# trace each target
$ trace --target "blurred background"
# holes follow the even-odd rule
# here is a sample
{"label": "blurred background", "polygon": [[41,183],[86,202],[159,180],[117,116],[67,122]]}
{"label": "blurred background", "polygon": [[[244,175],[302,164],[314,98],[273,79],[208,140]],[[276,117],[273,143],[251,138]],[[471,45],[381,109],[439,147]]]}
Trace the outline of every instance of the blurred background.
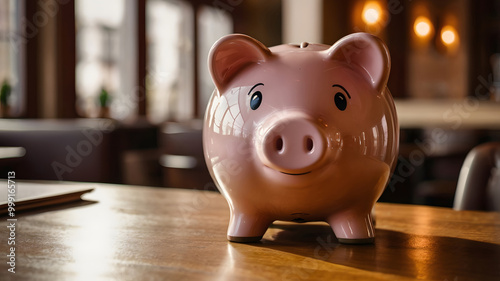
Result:
{"label": "blurred background", "polygon": [[314,42],[332,44],[347,34],[362,31],[379,36],[387,43],[392,57],[392,69],[388,85],[396,101],[401,128],[401,144],[398,165],[381,201],[451,206],[461,166],[467,153],[476,145],[500,139],[500,1],[473,0],[368,0],[339,1],[333,0],[38,0],[0,0],[0,177],[5,178],[8,171],[14,170],[19,179],[61,180],[133,184],[184,188],[215,189],[204,163],[201,145],[201,125],[205,107],[214,87],[209,76],[206,62],[209,49],[218,38],[228,33],[245,33],[270,46],[286,43]]}

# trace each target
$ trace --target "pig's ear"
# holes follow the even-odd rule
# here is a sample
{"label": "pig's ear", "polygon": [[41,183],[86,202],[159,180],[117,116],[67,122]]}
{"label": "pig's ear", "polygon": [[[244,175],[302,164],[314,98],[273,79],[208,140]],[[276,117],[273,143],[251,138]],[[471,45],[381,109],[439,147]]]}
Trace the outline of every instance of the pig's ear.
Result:
{"label": "pig's ear", "polygon": [[328,55],[331,59],[343,61],[354,68],[362,72],[375,89],[377,89],[379,93],[384,89],[388,80],[390,71],[390,57],[388,49],[382,40],[374,36],[367,33],[355,33],[344,37],[328,49]]}
{"label": "pig's ear", "polygon": [[221,38],[214,44],[210,51],[208,62],[209,69],[213,80],[219,92],[223,92],[228,84],[235,76],[240,71],[248,65],[261,63],[267,60],[271,55],[271,51],[260,42],[248,36],[240,34],[232,34]]}

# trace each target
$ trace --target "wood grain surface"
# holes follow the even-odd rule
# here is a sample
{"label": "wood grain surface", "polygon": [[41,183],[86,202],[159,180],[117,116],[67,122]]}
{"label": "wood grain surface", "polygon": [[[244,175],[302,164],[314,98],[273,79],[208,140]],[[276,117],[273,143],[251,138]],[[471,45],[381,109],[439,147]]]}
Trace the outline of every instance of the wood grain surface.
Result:
{"label": "wood grain surface", "polygon": [[[82,184],[95,188],[94,192],[84,195],[81,202],[35,210],[16,215],[16,266],[14,274],[7,271],[8,231],[4,225],[0,245],[2,256],[0,280],[409,280],[422,279],[450,281],[469,280],[500,280],[500,213],[486,212],[456,211],[446,208],[378,203],[376,207],[376,239],[373,245],[340,245],[326,223],[299,224],[284,222],[275,222],[259,243],[247,244],[231,243],[226,240],[229,209],[223,197],[216,192],[101,184]],[[8,217],[2,217],[6,226]]]}

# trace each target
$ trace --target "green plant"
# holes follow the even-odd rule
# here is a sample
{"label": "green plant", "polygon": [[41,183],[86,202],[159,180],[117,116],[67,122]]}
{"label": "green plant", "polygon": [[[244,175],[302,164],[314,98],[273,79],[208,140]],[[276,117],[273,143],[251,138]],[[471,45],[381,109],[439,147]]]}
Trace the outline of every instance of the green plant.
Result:
{"label": "green plant", "polygon": [[99,103],[101,107],[105,107],[109,105],[111,98],[110,94],[108,92],[105,88],[102,88],[100,93],[99,96]]}
{"label": "green plant", "polygon": [[8,105],[8,101],[9,97],[11,94],[12,89],[10,85],[7,80],[4,80],[0,91],[0,103],[3,105]]}

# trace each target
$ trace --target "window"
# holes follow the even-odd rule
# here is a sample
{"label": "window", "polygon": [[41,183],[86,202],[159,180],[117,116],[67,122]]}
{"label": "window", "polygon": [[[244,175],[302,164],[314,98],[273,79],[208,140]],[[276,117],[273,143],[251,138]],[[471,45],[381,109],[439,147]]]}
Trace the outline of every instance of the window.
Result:
{"label": "window", "polygon": [[76,20],[76,42],[77,56],[76,73],[77,107],[81,116],[93,117],[107,115],[109,110],[109,116],[121,120],[132,118],[137,114],[137,98],[141,92],[138,88],[135,74],[137,61],[136,42],[137,38],[136,1],[124,0],[77,0],[75,4]]}
{"label": "window", "polygon": [[0,116],[16,116],[20,115],[23,109],[24,83],[24,77],[21,71],[21,66],[24,53],[24,45],[21,34],[19,31],[19,21],[21,18],[21,12],[24,1],[9,0],[5,1],[0,1],[0,87],[6,87],[10,88],[10,95],[1,98],[6,100],[8,105],[8,109],[2,105]]}
{"label": "window", "polygon": [[[180,121],[202,116],[209,98],[214,88],[207,67],[207,55],[213,43],[223,35],[231,33],[233,24],[231,17],[219,9],[207,6],[200,6],[194,7],[187,1],[165,0],[148,0],[146,14],[147,21],[146,25],[147,41],[148,46],[147,51],[147,110],[149,118],[154,122],[160,122],[168,120]],[[197,61],[195,61],[195,51],[197,56]],[[199,108],[194,108],[196,103]],[[196,35],[194,23],[196,25]],[[198,89],[194,86],[198,84]],[[194,93],[198,91],[198,96]]]}
{"label": "window", "polygon": [[146,8],[147,68],[147,111],[149,119],[156,123],[168,120],[183,120],[192,118],[193,114],[194,90],[194,51],[193,9],[191,5],[185,1],[148,0]]}
{"label": "window", "polygon": [[199,44],[198,48],[198,56],[200,59],[198,61],[199,83],[199,96],[198,111],[202,114],[205,112],[208,101],[211,95],[214,90],[214,86],[208,69],[207,60],[208,54],[212,46],[217,40],[223,36],[233,32],[233,25],[232,18],[227,13],[222,11],[219,9],[207,6],[202,6],[198,14],[198,39]]}
{"label": "window", "polygon": [[[213,87],[206,64],[208,52],[215,41],[224,35],[233,32],[233,19],[237,10],[224,10],[217,3],[203,0],[93,0],[51,1],[0,0],[0,85],[5,82],[11,89],[8,99],[9,116],[37,118],[62,118],[107,116],[120,120],[129,120],[144,114],[153,122],[178,121],[202,117]],[[76,107],[68,106],[76,103]]]}

